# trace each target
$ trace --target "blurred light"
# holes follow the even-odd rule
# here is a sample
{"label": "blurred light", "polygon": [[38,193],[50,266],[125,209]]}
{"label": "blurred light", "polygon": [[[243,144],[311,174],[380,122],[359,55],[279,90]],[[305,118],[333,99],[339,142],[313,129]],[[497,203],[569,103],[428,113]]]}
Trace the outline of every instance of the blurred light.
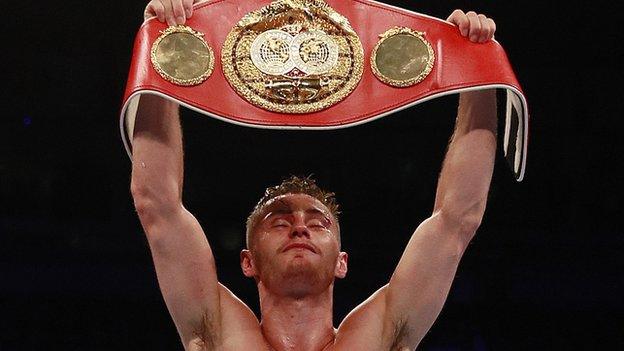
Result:
{"label": "blurred light", "polygon": [[31,125],[32,123],[32,118],[29,116],[24,116],[23,121],[24,126],[27,127]]}

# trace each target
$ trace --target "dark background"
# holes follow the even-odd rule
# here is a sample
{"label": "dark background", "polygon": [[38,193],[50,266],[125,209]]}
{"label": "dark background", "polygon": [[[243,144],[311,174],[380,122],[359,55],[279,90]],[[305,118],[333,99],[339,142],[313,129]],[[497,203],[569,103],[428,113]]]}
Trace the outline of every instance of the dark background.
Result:
{"label": "dark background", "polygon": [[[26,1],[3,2],[0,131],[0,350],[182,350],[177,335],[160,295],[147,246],[129,194],[130,162],[124,151],[118,129],[118,115],[134,37],[145,1],[113,1],[52,2]],[[528,98],[532,121],[526,181],[516,184],[499,151],[488,210],[477,236],[465,254],[446,306],[419,349],[426,350],[581,350],[624,349],[623,217],[621,209],[622,123],[622,24],[613,9],[595,2],[574,6],[556,6],[550,2],[466,1],[392,1],[396,5],[445,19],[454,8],[475,9],[496,19],[498,26],[497,39],[504,45]],[[453,122],[457,98],[448,96],[362,126],[332,132],[281,132],[247,129],[183,111],[186,151],[185,203],[201,222],[214,248],[220,280],[257,311],[257,296],[254,284],[241,275],[237,256],[244,242],[244,219],[266,186],[279,182],[285,175],[314,173],[320,185],[335,191],[342,206],[343,248],[350,253],[350,275],[337,283],[335,295],[335,325],[355,306],[387,282],[413,229],[429,215],[433,204],[436,179]]]}

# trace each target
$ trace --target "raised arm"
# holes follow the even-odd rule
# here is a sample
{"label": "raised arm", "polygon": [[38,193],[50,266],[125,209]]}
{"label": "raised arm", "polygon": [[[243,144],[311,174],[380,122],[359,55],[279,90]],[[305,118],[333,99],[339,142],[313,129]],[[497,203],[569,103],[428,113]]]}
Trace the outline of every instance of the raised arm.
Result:
{"label": "raised arm", "polygon": [[[201,350],[205,343],[213,342],[205,326],[211,326],[210,330],[217,331],[220,319],[220,299],[214,258],[205,234],[194,216],[186,210],[182,202],[183,174],[183,156],[182,135],[177,104],[152,95],[142,95],[138,109],[133,138],[133,158],[131,188],[135,206],[149,243],[160,288],[166,304],[186,350]],[[159,0],[149,2],[144,16],[158,15],[169,21],[173,21],[173,9],[170,1],[163,2],[169,7],[165,8]],[[184,17],[179,22],[184,23]]]}
{"label": "raised arm", "polygon": [[[168,309],[173,319],[186,351],[199,351],[220,349],[225,343],[234,349],[243,349],[242,343],[257,342],[252,336],[260,335],[258,322],[252,311],[230,291],[217,280],[215,261],[208,240],[196,218],[184,206],[182,200],[183,178],[183,158],[182,135],[177,104],[153,95],[142,95],[140,101],[133,136],[133,158],[131,190],[136,208],[150,247],[160,288]],[[198,0],[151,0],[145,11],[145,18],[156,16],[162,21],[166,20],[171,24],[182,24],[192,16],[192,4]]]}
{"label": "raised arm", "polygon": [[[389,283],[382,295],[385,299],[384,337],[399,346],[414,349],[425,335],[439,314],[447,297],[461,257],[480,224],[484,213],[493,169],[496,144],[496,95],[494,90],[461,93],[454,135],[451,139],[438,182],[435,204],[432,215],[419,226],[412,236]],[[450,19],[460,26],[460,30],[474,41],[482,42],[484,34],[489,40],[494,32],[494,22],[482,16],[481,20],[475,13],[461,14],[456,11]],[[474,25],[469,22],[479,23],[479,30],[474,31]],[[461,29],[465,20],[469,28]]]}
{"label": "raised arm", "polygon": [[[219,291],[214,260],[209,244],[199,224],[192,214],[185,209],[182,203],[183,160],[181,132],[177,105],[155,96],[143,95],[141,99],[136,122],[133,141],[133,159],[131,189],[137,211],[149,243],[161,291],[169,311],[175,323],[186,350],[200,350],[203,342],[207,342],[204,330],[206,325],[217,324],[220,319],[220,307]],[[211,330],[219,329],[213,326]]]}

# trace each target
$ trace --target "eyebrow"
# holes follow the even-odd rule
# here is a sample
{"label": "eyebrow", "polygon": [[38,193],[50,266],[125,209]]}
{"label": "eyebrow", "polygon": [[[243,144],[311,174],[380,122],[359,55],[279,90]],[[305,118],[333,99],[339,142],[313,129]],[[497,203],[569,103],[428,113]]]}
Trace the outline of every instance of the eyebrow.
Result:
{"label": "eyebrow", "polygon": [[[275,206],[276,208],[272,209],[270,208],[274,206],[270,206],[268,211],[266,215],[261,220],[265,220],[271,217],[277,215],[285,215],[293,213],[293,210],[290,204],[286,203],[282,201],[278,201]],[[322,215],[327,220],[331,223],[332,222],[330,214],[323,210],[313,207],[303,211],[307,214],[313,214]]]}
{"label": "eyebrow", "polygon": [[[290,208],[277,208],[279,209],[272,210],[267,212],[267,215],[263,218],[266,218],[275,215],[279,215],[290,214],[294,211]],[[307,214],[319,214],[324,216],[328,216],[328,214],[321,210],[316,208],[313,208],[303,211]]]}

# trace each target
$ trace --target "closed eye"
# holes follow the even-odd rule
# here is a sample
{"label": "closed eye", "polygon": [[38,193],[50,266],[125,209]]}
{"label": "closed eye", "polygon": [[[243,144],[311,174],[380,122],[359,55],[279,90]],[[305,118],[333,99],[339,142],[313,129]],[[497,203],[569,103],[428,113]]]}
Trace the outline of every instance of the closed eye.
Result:
{"label": "closed eye", "polygon": [[290,223],[287,221],[283,219],[276,219],[271,225],[271,227],[286,227],[290,226]]}
{"label": "closed eye", "polygon": [[327,228],[322,221],[318,220],[309,221],[307,225],[312,228],[320,228],[324,229]]}

